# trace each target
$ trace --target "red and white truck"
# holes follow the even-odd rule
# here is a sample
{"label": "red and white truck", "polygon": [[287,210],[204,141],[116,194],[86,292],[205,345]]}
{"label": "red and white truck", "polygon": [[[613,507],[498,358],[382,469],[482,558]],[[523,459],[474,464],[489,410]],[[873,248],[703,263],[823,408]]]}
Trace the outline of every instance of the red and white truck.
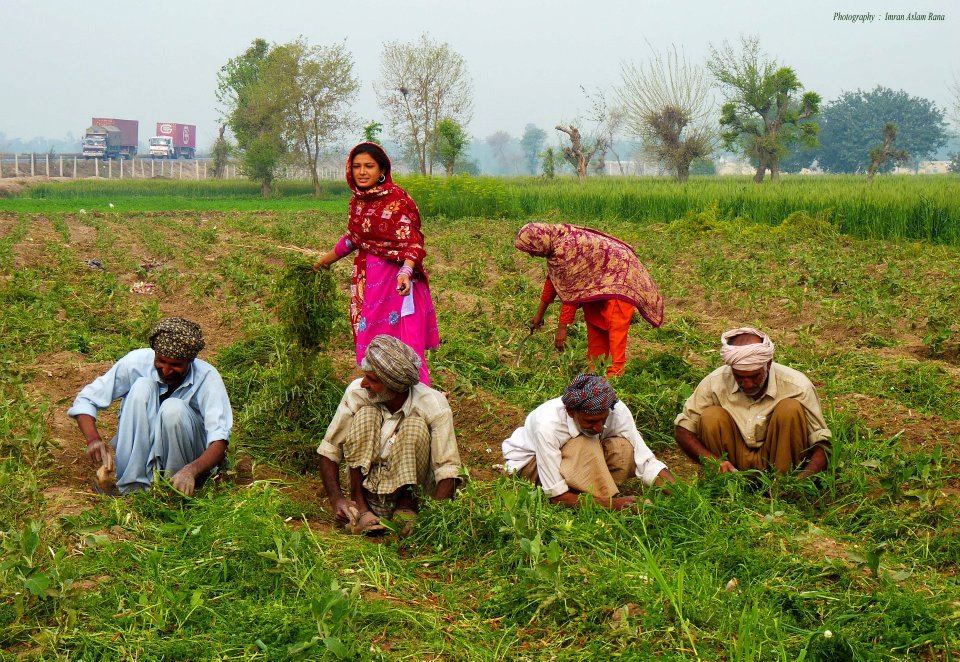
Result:
{"label": "red and white truck", "polygon": [[138,144],[138,121],[112,118],[92,118],[91,126],[86,129],[82,144],[82,154],[86,159],[94,158],[129,159],[136,155]]}
{"label": "red and white truck", "polygon": [[157,122],[156,127],[156,135],[150,139],[149,143],[151,156],[155,158],[163,158],[174,159],[178,158],[193,159],[195,155],[196,145],[196,126],[192,125],[164,122]]}

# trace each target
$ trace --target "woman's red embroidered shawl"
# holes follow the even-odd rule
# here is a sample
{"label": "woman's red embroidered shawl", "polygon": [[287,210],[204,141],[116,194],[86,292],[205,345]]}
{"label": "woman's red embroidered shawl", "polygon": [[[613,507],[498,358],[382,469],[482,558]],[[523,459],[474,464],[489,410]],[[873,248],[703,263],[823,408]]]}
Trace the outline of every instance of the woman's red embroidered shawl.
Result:
{"label": "woman's red embroidered shawl", "polygon": [[420,214],[416,204],[405,191],[394,183],[389,172],[385,175],[384,182],[364,191],[358,189],[354,180],[351,166],[356,149],[366,143],[362,143],[351,151],[346,164],[346,179],[353,192],[354,196],[350,203],[348,229],[350,240],[359,251],[399,262],[409,259],[415,263],[414,270],[424,278],[423,261],[425,254]]}

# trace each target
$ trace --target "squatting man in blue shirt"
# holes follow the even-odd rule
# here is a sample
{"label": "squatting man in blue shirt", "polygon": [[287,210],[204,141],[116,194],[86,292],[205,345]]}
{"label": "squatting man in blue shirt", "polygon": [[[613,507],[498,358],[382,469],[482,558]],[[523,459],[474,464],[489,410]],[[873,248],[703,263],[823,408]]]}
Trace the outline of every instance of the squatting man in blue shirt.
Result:
{"label": "squatting man in blue shirt", "polygon": [[[122,494],[149,489],[156,471],[164,472],[178,491],[189,496],[224,460],[232,426],[232,410],[222,378],[214,367],[196,357],[205,345],[200,326],[190,320],[172,317],[162,320],[150,334],[150,347],[132,351],[115,363],[108,371],[81,390],[67,414],[77,422],[86,440],[88,458],[108,472],[115,470],[117,491]],[[122,397],[117,433],[110,442],[116,453],[115,461],[95,425],[97,413]]]}

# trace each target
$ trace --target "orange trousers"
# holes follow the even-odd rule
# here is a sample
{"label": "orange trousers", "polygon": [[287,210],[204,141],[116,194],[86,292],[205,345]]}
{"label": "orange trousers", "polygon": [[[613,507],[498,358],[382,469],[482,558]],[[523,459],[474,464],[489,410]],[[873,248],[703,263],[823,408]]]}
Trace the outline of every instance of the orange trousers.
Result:
{"label": "orange trousers", "polygon": [[587,329],[588,357],[592,363],[595,358],[609,356],[612,362],[607,371],[607,377],[623,375],[626,359],[626,351],[628,334],[635,307],[621,300],[612,299],[587,303],[582,306]]}

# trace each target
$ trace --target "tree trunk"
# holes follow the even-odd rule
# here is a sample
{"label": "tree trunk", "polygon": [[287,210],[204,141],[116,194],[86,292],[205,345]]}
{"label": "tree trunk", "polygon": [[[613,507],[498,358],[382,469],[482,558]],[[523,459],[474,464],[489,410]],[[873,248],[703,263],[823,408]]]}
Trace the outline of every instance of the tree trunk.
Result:
{"label": "tree trunk", "polygon": [[264,198],[270,197],[272,193],[272,178],[266,176],[261,183],[261,193]]}
{"label": "tree trunk", "polygon": [[577,155],[577,160],[576,169],[578,177],[579,182],[583,183],[587,177],[587,171],[589,163],[588,159],[586,159],[582,153]]}
{"label": "tree trunk", "polygon": [[754,182],[758,184],[762,183],[764,179],[765,174],[767,167],[767,163],[765,158],[761,157],[754,178]]}
{"label": "tree trunk", "polygon": [[773,158],[769,164],[770,176],[771,181],[779,181],[779,174],[780,170],[779,165],[779,158]]}
{"label": "tree trunk", "polygon": [[683,183],[687,183],[689,176],[689,163],[681,163],[677,165],[676,172],[676,178],[678,182]]}

